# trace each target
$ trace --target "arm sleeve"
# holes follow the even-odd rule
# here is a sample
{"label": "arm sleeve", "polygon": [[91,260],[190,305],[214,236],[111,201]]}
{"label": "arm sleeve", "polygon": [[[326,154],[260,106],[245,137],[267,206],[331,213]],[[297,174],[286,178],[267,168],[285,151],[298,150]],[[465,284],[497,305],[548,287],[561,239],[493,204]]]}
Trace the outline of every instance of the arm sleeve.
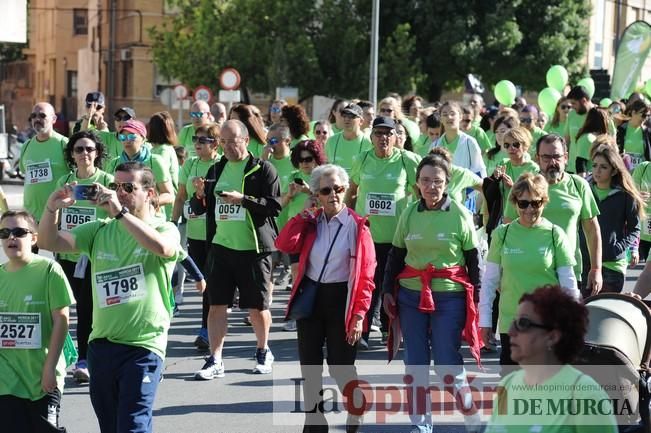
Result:
{"label": "arm sleeve", "polygon": [[563,266],[556,269],[557,276],[559,283],[563,290],[578,300],[581,299],[581,295],[578,289],[576,280],[572,266]]}
{"label": "arm sleeve", "polygon": [[493,303],[496,296],[496,290],[499,285],[501,276],[501,269],[499,265],[489,261],[486,265],[481,284],[479,303],[479,327],[483,327],[487,328],[492,326],[492,313]]}
{"label": "arm sleeve", "polygon": [[[252,213],[268,217],[277,217],[280,213],[282,209],[280,198],[281,194],[280,187],[280,181],[277,172],[271,163],[262,160],[262,177],[259,181],[261,186],[259,196],[248,195],[245,191],[245,195],[242,201],[242,206]],[[246,180],[245,182],[245,190],[246,188]]]}
{"label": "arm sleeve", "polygon": [[192,258],[188,256],[180,262],[184,268],[192,278],[196,281],[200,281],[204,279],[203,275]]}
{"label": "arm sleeve", "polygon": [[478,288],[481,282],[480,280],[479,259],[479,253],[476,247],[472,249],[463,251],[464,256],[466,264],[467,271],[471,282],[475,288]]}
{"label": "arm sleeve", "polygon": [[407,254],[406,248],[401,248],[394,245],[390,250],[387,257],[382,287],[382,293],[393,293],[396,278],[405,267],[405,258]]}

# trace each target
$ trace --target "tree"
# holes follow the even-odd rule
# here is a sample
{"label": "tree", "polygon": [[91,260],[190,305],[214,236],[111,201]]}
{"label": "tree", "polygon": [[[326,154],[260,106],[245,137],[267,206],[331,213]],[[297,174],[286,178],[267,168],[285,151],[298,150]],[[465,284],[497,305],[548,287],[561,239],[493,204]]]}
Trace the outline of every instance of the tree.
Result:
{"label": "tree", "polygon": [[416,40],[415,36],[411,34],[411,25],[407,23],[397,25],[393,33],[387,37],[381,51],[379,64],[378,91],[378,95],[384,95],[390,92],[396,92],[400,94],[406,94],[413,93],[425,79],[426,75],[422,73],[422,60],[416,56]]}

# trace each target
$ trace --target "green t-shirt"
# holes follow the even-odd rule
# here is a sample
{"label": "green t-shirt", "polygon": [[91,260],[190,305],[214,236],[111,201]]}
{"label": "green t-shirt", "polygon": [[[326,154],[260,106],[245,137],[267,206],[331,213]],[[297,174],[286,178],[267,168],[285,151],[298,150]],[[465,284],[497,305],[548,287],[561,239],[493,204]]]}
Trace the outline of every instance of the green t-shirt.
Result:
{"label": "green t-shirt", "polygon": [[[543,216],[548,220],[562,229],[567,236],[570,250],[575,251],[575,275],[580,281],[582,266],[581,253],[578,242],[578,230],[580,230],[580,221],[599,216],[598,206],[587,182],[579,176],[565,173],[562,180],[555,184],[549,185],[549,203],[544,207]],[[510,201],[506,207],[505,216],[514,220],[519,216]]]}
{"label": "green t-shirt", "polygon": [[500,265],[501,271],[498,332],[507,333],[509,327],[515,316],[520,298],[527,293],[531,293],[537,288],[547,284],[559,284],[556,271],[560,267],[575,265],[574,250],[569,247],[567,237],[562,229],[543,218],[539,224],[533,227],[525,227],[516,220],[508,224],[497,227],[492,235],[492,240],[486,261]]}
{"label": "green t-shirt", "polygon": [[342,133],[334,135],[327,140],[325,147],[325,151],[328,162],[340,166],[350,173],[355,158],[365,151],[374,148],[369,138],[365,136],[360,132],[358,136],[352,140],[346,140]]}
{"label": "green t-shirt", "polygon": [[[288,220],[303,211],[305,205],[305,201],[309,199],[310,195],[303,192],[300,192],[293,197],[289,202],[286,208],[287,210],[287,218]],[[302,179],[305,185],[309,185],[309,183],[311,176],[302,172],[301,170],[294,170],[290,175],[290,182],[294,179],[298,178]]]}
{"label": "green t-shirt", "polygon": [[[247,157],[245,160],[237,162],[227,162],[217,182],[215,190],[215,197],[216,201],[215,210],[215,217],[217,225],[217,229],[212,242],[234,250],[244,251],[257,250],[255,234],[253,230],[251,218],[246,209],[241,205],[228,204],[222,201],[218,194],[218,191],[234,191],[243,192],[243,187],[245,174],[244,170],[250,157]],[[255,168],[259,168],[258,164]]]}
{"label": "green t-shirt", "polygon": [[[45,257],[34,255],[32,261],[17,271],[8,272],[5,263],[0,268],[0,395],[10,395],[34,401],[43,397],[47,394],[41,389],[42,373],[52,333],[53,324],[51,311],[69,306],[74,302],[69,283],[59,264]],[[60,356],[56,368],[56,378],[58,390],[63,391],[66,366],[64,356]]]}
{"label": "green t-shirt", "polygon": [[[89,256],[91,264],[93,308],[93,328],[88,341],[105,338],[112,342],[132,346],[142,347],[164,358],[167,344],[167,333],[170,325],[172,304],[170,299],[172,274],[178,257],[178,253],[169,258],[159,257],[141,246],[120,221],[107,219],[87,223],[73,229],[72,233],[78,251]],[[147,223],[164,236],[180,245],[180,236],[176,227],[171,223],[154,218]]]}
{"label": "green t-shirt", "polygon": [[497,154],[493,155],[492,159],[489,159],[487,154],[483,154],[483,158],[486,168],[486,172],[488,176],[492,175],[497,167],[505,164],[509,160],[508,155],[502,148]]}
{"label": "green t-shirt", "polygon": [[459,142],[460,134],[459,134],[450,142],[448,142],[448,138],[446,134],[442,134],[440,141],[439,140],[438,145],[442,146],[448,149],[452,156],[453,155],[454,155]]}
{"label": "green t-shirt", "polygon": [[[507,159],[504,164],[505,170],[505,174],[511,177],[514,184],[515,184],[520,176],[524,173],[539,173],[539,166],[535,162],[531,161],[525,161],[522,165],[516,166],[512,163],[510,159]],[[506,186],[504,182],[500,182],[500,188],[502,195],[504,203],[504,210],[506,210],[506,206],[509,199],[509,195],[511,191],[511,188]]]}
{"label": "green t-shirt", "polygon": [[39,221],[49,197],[55,189],[57,180],[70,171],[64,155],[68,139],[57,132],[52,132],[52,136],[44,142],[39,142],[35,136],[26,142],[21,149],[20,160],[20,169],[25,175],[23,195],[23,207]]}
{"label": "green t-shirt", "polygon": [[572,110],[568,114],[568,118],[566,123],[564,135],[568,136],[570,137],[569,150],[569,160],[567,166],[567,171],[575,174],[576,170],[575,162],[578,151],[576,144],[577,140],[577,135],[584,123],[587,116],[587,114],[581,115]]}
{"label": "green t-shirt", "polygon": [[493,146],[492,142],[489,138],[485,131],[481,128],[473,125],[466,133],[474,138],[477,142],[483,154],[487,151],[491,149]]}
{"label": "green t-shirt", "polygon": [[586,172],[590,172],[592,169],[592,162],[590,156],[590,152],[592,145],[596,138],[596,135],[589,133],[585,133],[580,136],[576,143],[577,150],[576,155],[577,158],[583,158],[587,160]]}
{"label": "green t-shirt", "polygon": [[[416,269],[425,269],[429,263],[438,268],[465,265],[465,258],[463,252],[477,247],[478,241],[471,213],[461,204],[448,199],[441,209],[432,211],[421,208],[421,201],[415,201],[409,204],[401,216],[393,240],[393,246],[407,249],[405,263]],[[432,279],[431,286],[433,291],[447,292],[465,290],[461,285],[446,279]],[[421,291],[421,282],[419,278],[400,279],[400,284],[407,289]]]}
{"label": "green t-shirt", "polygon": [[[644,192],[651,192],[651,162],[643,161],[634,170],[632,174],[635,184],[639,191]],[[647,200],[645,208],[646,215],[645,218],[640,221],[641,228],[640,237],[643,240],[651,242],[651,200]]]}
{"label": "green t-shirt", "polygon": [[358,187],[355,211],[361,215],[368,215],[372,238],[375,243],[391,243],[399,217],[409,202],[416,180],[416,170],[421,157],[413,153],[394,148],[390,157],[386,158],[377,157],[374,150],[369,150],[363,153],[354,161],[350,174],[350,178]]}
{"label": "green t-shirt", "polygon": [[535,158],[536,150],[536,144],[541,137],[548,134],[547,133],[546,131],[536,126],[534,126],[533,131],[530,131],[532,136],[532,140],[531,144],[529,148],[529,154],[531,158]]}
{"label": "green t-shirt", "polygon": [[426,156],[429,152],[431,145],[431,141],[428,135],[422,133],[417,140],[413,144],[413,151],[422,157]]}
{"label": "green t-shirt", "polygon": [[624,153],[628,155],[630,158],[633,168],[637,167],[641,162],[645,161],[644,149],[643,130],[641,127],[634,128],[629,123],[626,128],[626,132],[624,146]]}
{"label": "green t-shirt", "polygon": [[122,143],[118,140],[116,132],[104,131],[97,131],[100,138],[104,146],[105,150],[105,155],[106,160],[110,160],[114,158],[119,156],[123,150]]}
{"label": "green t-shirt", "polygon": [[[177,156],[173,146],[169,145],[155,145],[157,146],[152,146],[151,153],[161,157],[169,169],[170,178],[175,195],[178,190],[179,174],[179,165]],[[169,219],[171,218],[173,211],[173,204],[169,204],[164,206],[165,213]]]}
{"label": "green t-shirt", "polygon": [[296,138],[293,138],[290,142],[290,149],[293,149],[296,145],[297,144],[302,141],[308,140],[310,139],[307,134],[302,134],[302,135]]}
{"label": "green t-shirt", "polygon": [[465,197],[464,193],[466,188],[472,188],[482,185],[482,179],[474,173],[467,169],[459,166],[451,165],[451,172],[450,181],[447,187],[447,193],[451,199],[463,204]]}
{"label": "green t-shirt", "polygon": [[194,194],[196,190],[193,184],[194,177],[205,177],[210,167],[219,161],[219,157],[213,160],[203,161],[198,157],[194,157],[187,160],[181,169],[179,176],[179,185],[185,185],[188,198],[184,204],[183,213],[187,221],[186,226],[186,231],[188,239],[201,240],[206,240],[206,230],[205,213],[201,215],[196,215],[191,212],[189,203],[190,199]]}
{"label": "green t-shirt", "polygon": [[259,142],[256,138],[252,137],[249,138],[249,143],[247,149],[251,154],[257,158],[260,158],[263,152],[264,148],[264,144]]}
{"label": "green t-shirt", "polygon": [[[60,210],[60,230],[65,231],[70,231],[77,226],[90,221],[107,218],[108,216],[107,212],[91,202],[87,200],[77,200],[74,205]],[[114,180],[114,176],[101,170],[97,169],[95,173],[89,178],[85,179],[79,179],[76,175],[76,170],[60,178],[57,183],[57,188],[62,188],[66,183],[76,182],[82,185],[89,185],[94,183],[98,183],[106,187]],[[80,255],[77,253],[60,253],[58,257],[64,260],[78,262]]]}
{"label": "green t-shirt", "polygon": [[[566,364],[554,375],[538,386],[525,383],[524,370],[520,369],[504,377],[498,386],[503,392],[497,393],[493,403],[493,413],[484,433],[617,433],[617,420],[613,414],[610,399],[601,385],[592,378],[571,366]],[[570,402],[586,402],[580,405],[581,410],[571,409],[566,404]],[[539,402],[537,414],[531,408],[535,402]],[[594,409],[600,406],[604,408],[603,412]],[[560,401],[566,403],[561,411]],[[528,409],[524,409],[523,403],[527,403]],[[592,402],[592,410],[586,408]]]}
{"label": "green t-shirt", "polygon": [[[556,134],[562,137],[563,137],[566,131],[566,128],[567,120],[562,122],[560,121],[559,120],[558,125],[554,126],[549,122],[546,124],[544,129],[546,133],[551,134]],[[535,149],[535,142],[531,144]]]}
{"label": "green t-shirt", "polygon": [[197,156],[192,139],[195,134],[195,127],[191,123],[181,128],[178,135],[178,144],[186,149],[188,159]]}
{"label": "green t-shirt", "polygon": [[[281,194],[287,194],[289,184],[292,179],[291,174],[295,169],[291,161],[289,153],[286,157],[280,159],[280,160],[271,155],[268,161],[275,167],[279,177],[281,189]],[[276,222],[279,230],[282,229],[288,220],[288,212],[287,208],[284,208],[276,219]]]}
{"label": "green t-shirt", "polygon": [[407,133],[411,139],[413,143],[418,139],[421,133],[419,128],[418,123],[406,117],[402,117],[401,121]]}

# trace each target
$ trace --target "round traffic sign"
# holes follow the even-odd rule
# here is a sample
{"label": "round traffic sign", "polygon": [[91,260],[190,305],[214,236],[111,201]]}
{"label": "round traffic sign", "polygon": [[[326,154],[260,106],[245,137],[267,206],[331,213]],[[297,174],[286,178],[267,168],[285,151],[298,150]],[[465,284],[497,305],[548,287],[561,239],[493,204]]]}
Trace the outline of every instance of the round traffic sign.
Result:
{"label": "round traffic sign", "polygon": [[234,90],[238,89],[240,84],[241,78],[239,73],[236,69],[232,68],[226,68],[222,70],[219,78],[220,86],[225,90]]}
{"label": "round traffic sign", "polygon": [[194,89],[194,100],[197,101],[202,100],[200,101],[210,102],[210,100],[212,100],[213,95],[210,89],[206,86],[199,86]]}
{"label": "round traffic sign", "polygon": [[178,99],[184,99],[188,97],[189,93],[189,89],[185,85],[181,84],[177,84],[174,88],[174,92]]}

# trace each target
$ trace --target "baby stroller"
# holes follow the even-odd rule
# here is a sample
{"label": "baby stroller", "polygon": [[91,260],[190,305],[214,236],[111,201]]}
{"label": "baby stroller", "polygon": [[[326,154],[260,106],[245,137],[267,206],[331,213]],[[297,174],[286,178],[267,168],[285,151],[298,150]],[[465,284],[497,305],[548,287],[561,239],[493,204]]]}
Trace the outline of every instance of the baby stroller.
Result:
{"label": "baby stroller", "polygon": [[645,303],[628,295],[612,293],[606,293],[586,298],[585,304],[589,311],[589,324],[584,346],[580,357],[575,366],[591,376],[601,384],[619,385],[605,390],[613,401],[623,402],[627,398],[632,410],[616,413],[620,433],[651,433],[649,418],[649,405],[651,393],[651,371],[649,366],[651,347],[651,312]]}

